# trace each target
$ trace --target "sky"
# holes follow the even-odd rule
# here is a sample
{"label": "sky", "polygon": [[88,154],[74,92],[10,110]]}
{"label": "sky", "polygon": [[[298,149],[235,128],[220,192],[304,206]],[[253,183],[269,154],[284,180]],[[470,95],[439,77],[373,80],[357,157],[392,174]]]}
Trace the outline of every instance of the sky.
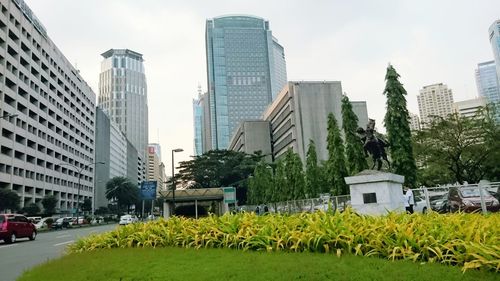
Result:
{"label": "sky", "polygon": [[387,65],[391,63],[401,76],[400,80],[408,93],[407,98],[409,112],[418,113],[417,96],[423,86],[438,83],[445,83],[452,89],[455,101],[475,98],[477,94],[474,71],[478,63],[494,59],[488,36],[488,27],[500,17],[500,1],[496,0],[422,0],[352,1],[330,0],[231,0],[165,0],[84,0],[24,0],[46,28],[49,36],[70,62],[79,69],[82,76],[97,95],[101,54],[109,49],[127,48],[143,54],[148,87],[149,125],[149,143],[160,143],[167,174],[171,168],[171,149],[183,148],[184,152],[176,153],[175,162],[189,160],[193,152],[193,124],[192,99],[196,97],[198,84],[206,91],[205,19],[230,14],[245,14],[258,16],[269,20],[272,33],[284,47],[289,81],[326,80],[341,81],[343,90],[351,100],[362,100],[367,102],[369,117],[375,119],[380,131],[384,131],[383,120],[385,113],[384,79]]}

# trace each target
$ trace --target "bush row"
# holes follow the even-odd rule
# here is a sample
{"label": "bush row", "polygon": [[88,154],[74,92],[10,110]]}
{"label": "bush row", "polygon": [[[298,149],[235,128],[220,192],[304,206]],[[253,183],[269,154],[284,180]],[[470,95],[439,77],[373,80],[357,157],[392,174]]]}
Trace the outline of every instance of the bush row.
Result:
{"label": "bush row", "polygon": [[128,225],[110,232],[81,239],[70,247],[70,252],[79,252],[105,248],[134,247],[158,247],[177,246],[189,248],[230,248],[242,250],[272,251],[317,252],[332,253],[338,255],[349,254],[380,257],[392,260],[404,259],[422,262],[436,262],[462,266],[463,270],[481,268],[498,272],[500,268],[500,214],[488,214],[490,215],[457,213],[444,215],[433,213],[425,215],[416,214],[410,215],[393,213],[378,217],[358,215],[349,209],[342,213],[328,213],[322,212],[287,215],[278,214],[259,216],[252,213],[229,214],[222,216],[212,216],[196,220],[178,217],[169,219]]}

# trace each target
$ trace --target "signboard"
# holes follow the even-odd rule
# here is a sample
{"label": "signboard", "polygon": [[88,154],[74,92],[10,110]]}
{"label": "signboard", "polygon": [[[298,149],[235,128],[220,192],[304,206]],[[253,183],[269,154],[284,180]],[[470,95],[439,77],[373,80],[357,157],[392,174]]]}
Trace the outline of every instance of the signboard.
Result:
{"label": "signboard", "polygon": [[236,203],[236,191],[234,187],[222,187],[224,196],[224,202],[225,204]]}
{"label": "signboard", "polygon": [[149,200],[156,199],[157,181],[143,181],[141,184],[140,193],[141,191],[141,199],[145,200]]}

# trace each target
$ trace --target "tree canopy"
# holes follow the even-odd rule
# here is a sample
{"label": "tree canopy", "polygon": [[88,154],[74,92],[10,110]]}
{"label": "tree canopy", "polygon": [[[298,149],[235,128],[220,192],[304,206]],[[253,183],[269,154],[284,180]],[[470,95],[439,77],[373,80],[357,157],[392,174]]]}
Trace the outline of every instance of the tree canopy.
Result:
{"label": "tree canopy", "polygon": [[139,188],[134,184],[126,177],[115,177],[111,179],[106,183],[106,198],[109,200],[114,200],[117,202],[119,209],[126,207],[128,211],[131,205],[135,204],[140,198]]}
{"label": "tree canopy", "polygon": [[4,188],[0,188],[0,211],[3,211],[9,209],[13,211],[18,209],[19,207],[20,200],[21,200],[19,196],[15,191],[8,189]]}
{"label": "tree canopy", "polygon": [[44,213],[50,215],[54,213],[58,200],[55,196],[51,195],[46,195],[42,200],[41,202],[43,206],[44,209]]}
{"label": "tree canopy", "polygon": [[500,179],[500,135],[499,125],[495,123],[494,115],[486,108],[473,117],[464,117],[456,113],[450,115],[445,118],[435,116],[429,128],[417,132],[414,143],[415,151],[415,156],[419,164],[418,175],[419,183],[428,186],[453,182],[462,182],[476,183],[483,179],[495,181]]}
{"label": "tree canopy", "polygon": [[363,144],[356,132],[358,128],[358,118],[352,109],[352,105],[348,97],[344,95],[342,99],[342,104],[341,108],[342,116],[342,126],[344,133],[345,138],[346,160],[347,171],[349,175],[354,175],[366,169],[368,169],[368,165],[364,153]]}
{"label": "tree canopy", "polygon": [[345,154],[344,146],[339,127],[337,121],[332,112],[328,116],[328,125],[327,148],[329,156],[327,163],[327,171],[329,178],[328,182],[332,188],[331,192],[335,195],[344,195],[348,194],[348,188],[343,177],[347,177],[348,175],[346,167]]}

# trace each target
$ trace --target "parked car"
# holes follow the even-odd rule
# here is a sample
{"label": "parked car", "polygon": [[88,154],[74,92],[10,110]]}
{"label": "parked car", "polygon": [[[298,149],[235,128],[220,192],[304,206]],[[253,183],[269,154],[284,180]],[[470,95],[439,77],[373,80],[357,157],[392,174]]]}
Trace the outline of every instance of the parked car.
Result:
{"label": "parked car", "polygon": [[29,221],[33,223],[34,224],[38,223],[38,222],[43,218],[39,216],[35,216],[33,217],[27,217]]}
{"label": "parked car", "polygon": [[78,217],[78,221],[77,223],[77,218],[75,217],[71,219],[73,220],[71,221],[72,225],[81,225],[88,224],[88,221],[86,220],[82,217]]}
{"label": "parked car", "polygon": [[70,228],[72,225],[73,218],[71,217],[66,217],[62,218],[59,218],[53,223],[51,228],[53,229],[57,229]]}
{"label": "parked car", "polygon": [[138,220],[137,216],[133,215],[124,215],[120,217],[119,225],[126,225],[128,224],[137,222]]}
{"label": "parked car", "polygon": [[448,195],[447,193],[442,195],[433,197],[431,195],[430,200],[431,209],[436,212],[440,213],[444,213],[448,212]]}
{"label": "parked car", "polygon": [[417,195],[415,196],[414,197],[414,213],[419,213],[426,214],[428,210],[427,209],[427,203],[424,195]]}
{"label": "parked car", "polygon": [[[468,212],[481,211],[481,196],[479,188],[459,187],[451,187],[449,191],[448,198],[448,209],[451,211],[461,211]],[[483,197],[486,205],[486,209],[491,212],[495,212],[499,211],[500,207],[499,201],[491,195],[488,191],[483,191]]]}
{"label": "parked car", "polygon": [[[51,226],[54,221],[55,220],[51,217],[45,217],[47,218],[43,218],[38,222],[34,224],[37,230],[44,229],[51,227]],[[50,226],[49,226],[48,222],[49,223],[50,221]]]}
{"label": "parked car", "polygon": [[0,240],[3,240],[7,243],[14,243],[19,238],[27,237],[30,240],[35,240],[37,233],[35,226],[24,216],[19,214],[0,214]]}

